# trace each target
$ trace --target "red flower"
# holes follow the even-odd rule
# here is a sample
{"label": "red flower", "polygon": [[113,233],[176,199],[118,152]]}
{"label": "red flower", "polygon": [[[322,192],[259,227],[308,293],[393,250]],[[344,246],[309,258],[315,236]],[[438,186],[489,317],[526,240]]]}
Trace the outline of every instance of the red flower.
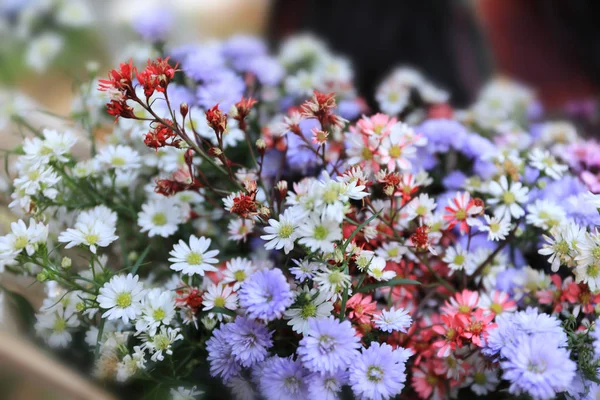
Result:
{"label": "red flower", "polygon": [[196,310],[202,305],[203,298],[202,297],[202,292],[196,288],[188,286],[178,290],[176,292],[180,297],[175,298],[176,303],[178,307],[189,307]]}
{"label": "red flower", "polygon": [[257,100],[250,98],[246,98],[242,97],[242,99],[238,102],[235,105],[237,113],[233,118],[238,121],[240,129],[245,130],[246,128],[246,123],[245,119],[250,113],[252,108],[257,102]]}
{"label": "red flower", "polygon": [[435,332],[443,336],[443,338],[433,343],[433,347],[439,348],[437,355],[439,357],[447,357],[451,352],[463,346],[462,339],[462,334],[465,327],[465,319],[458,314],[452,314],[448,315],[446,314],[441,316],[444,325],[434,325],[432,328]]}
{"label": "red flower", "polygon": [[156,91],[164,93],[168,85],[173,78],[177,69],[177,65],[174,67],[168,63],[169,57],[165,58],[166,59],[158,58],[153,61],[149,61],[145,69],[141,72],[136,74],[139,83],[143,86],[146,97],[149,98]]}
{"label": "red flower", "polygon": [[452,229],[458,223],[462,233],[468,231],[468,219],[473,216],[478,214],[483,210],[482,206],[476,203],[475,199],[471,199],[470,195],[469,192],[457,193],[455,197],[449,201],[449,205],[444,208],[449,213],[443,216],[449,222],[448,229]]}
{"label": "red flower", "polygon": [[326,129],[330,126],[336,126],[342,128],[347,121],[333,113],[333,110],[336,106],[335,93],[324,94],[315,90],[312,98],[304,102],[301,107],[301,113],[303,117],[317,119],[320,123],[322,128]]}
{"label": "red flower", "polygon": [[475,345],[479,347],[483,347],[483,342],[487,337],[488,329],[496,327],[496,323],[491,323],[495,316],[494,314],[484,315],[484,312],[481,308],[470,314],[470,318],[466,316],[462,315],[461,318],[468,319],[465,323],[465,327],[462,333],[462,337],[468,340]]}
{"label": "red flower", "polygon": [[168,124],[158,123],[154,128],[154,129],[145,135],[144,142],[148,147],[156,149],[166,146],[170,146],[177,147],[181,140],[177,139],[177,135],[173,128],[173,124],[171,120],[164,120]]}
{"label": "red flower", "polygon": [[377,304],[373,300],[371,295],[367,296],[357,293],[348,299],[346,306],[346,311],[348,316],[352,321],[362,325],[363,324],[370,325],[372,320],[373,315],[377,310]]}
{"label": "red flower", "polygon": [[218,103],[214,106],[206,111],[206,118],[209,125],[216,133],[218,137],[222,137],[221,136],[227,127],[227,114],[222,112],[218,107]]}
{"label": "red flower", "polygon": [[100,80],[98,90],[110,92],[109,93],[114,100],[123,100],[122,97],[127,97],[134,93],[132,82],[133,78],[134,68],[132,64],[132,59],[126,64],[121,62],[119,69],[111,70],[109,73],[109,80]]}

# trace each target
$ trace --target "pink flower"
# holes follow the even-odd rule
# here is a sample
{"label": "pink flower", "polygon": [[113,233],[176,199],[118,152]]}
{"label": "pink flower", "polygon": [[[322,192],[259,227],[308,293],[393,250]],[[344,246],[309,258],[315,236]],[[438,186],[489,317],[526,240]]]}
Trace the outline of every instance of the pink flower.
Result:
{"label": "pink flower", "polygon": [[454,314],[458,313],[463,314],[469,314],[475,310],[478,306],[479,302],[479,293],[465,289],[460,293],[456,293],[454,297],[450,299],[450,302],[446,301],[444,306],[442,308],[443,312],[447,314]]}

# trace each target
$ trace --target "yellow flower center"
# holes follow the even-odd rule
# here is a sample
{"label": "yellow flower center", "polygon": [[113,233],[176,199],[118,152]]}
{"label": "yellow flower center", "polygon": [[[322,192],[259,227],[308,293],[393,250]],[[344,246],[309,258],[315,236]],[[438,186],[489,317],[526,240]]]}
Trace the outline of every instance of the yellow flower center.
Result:
{"label": "yellow flower center", "polygon": [[198,253],[194,252],[192,252],[187,256],[186,260],[188,264],[193,265],[199,265],[202,263],[203,259],[202,255]]}
{"label": "yellow flower center", "polygon": [[126,292],[119,293],[116,299],[116,303],[117,307],[122,308],[126,308],[130,306],[132,302],[132,298],[130,293]]}
{"label": "yellow flower center", "polygon": [[166,224],[167,223],[167,219],[165,214],[161,212],[157,213],[152,216],[152,223],[157,226],[162,226]]}

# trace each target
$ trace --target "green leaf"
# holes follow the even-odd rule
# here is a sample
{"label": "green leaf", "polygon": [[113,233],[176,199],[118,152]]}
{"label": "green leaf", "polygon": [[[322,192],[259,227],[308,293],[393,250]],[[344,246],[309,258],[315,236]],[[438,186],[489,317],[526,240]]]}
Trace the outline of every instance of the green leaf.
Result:
{"label": "green leaf", "polygon": [[150,249],[150,245],[148,245],[139,257],[135,264],[133,266],[131,270],[132,275],[136,275],[137,272],[139,268],[142,264]]}
{"label": "green leaf", "polygon": [[369,292],[377,288],[389,286],[389,287],[401,285],[420,285],[421,283],[415,280],[409,279],[393,279],[388,281],[375,283],[370,285],[367,285],[357,289],[357,292],[364,293]]}

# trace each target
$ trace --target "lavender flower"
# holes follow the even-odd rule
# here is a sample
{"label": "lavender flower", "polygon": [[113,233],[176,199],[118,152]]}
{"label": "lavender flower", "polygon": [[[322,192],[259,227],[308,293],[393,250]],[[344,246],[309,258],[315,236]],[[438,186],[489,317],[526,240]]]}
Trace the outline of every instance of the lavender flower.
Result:
{"label": "lavender flower", "polygon": [[357,353],[356,349],[360,347],[359,340],[360,340],[350,322],[346,321],[340,322],[332,316],[325,318],[313,318],[309,320],[309,328],[308,332],[300,342],[297,351],[298,356],[302,361],[305,367],[311,371],[323,373],[328,372],[332,373],[346,368],[352,361]]}
{"label": "lavender flower", "polygon": [[363,349],[360,355],[354,360],[349,369],[349,382],[354,393],[361,399],[387,399],[398,395],[404,387],[404,383],[406,379],[405,368],[405,363],[402,355],[387,344],[380,344],[373,341],[368,349]]}
{"label": "lavender flower", "polygon": [[504,372],[502,377],[510,382],[509,392],[516,395],[527,393],[535,399],[553,399],[557,393],[567,390],[575,375],[576,364],[572,361],[568,350],[560,347],[557,342],[542,340],[536,337],[528,337],[523,339],[515,346],[510,346],[505,350],[506,360],[500,363]]}
{"label": "lavender flower", "polygon": [[145,40],[156,42],[165,40],[171,30],[173,22],[173,14],[168,7],[141,7],[142,11],[140,15],[137,15],[133,23],[134,30]]}
{"label": "lavender flower", "polygon": [[245,87],[244,80],[231,71],[226,70],[221,72],[212,80],[200,86],[197,91],[198,102],[201,107],[208,109],[219,103],[220,111],[228,112],[232,105],[237,102],[242,98]]}
{"label": "lavender flower", "polygon": [[263,270],[255,272],[244,281],[238,293],[241,307],[246,308],[247,315],[252,318],[261,319],[265,321],[270,321],[281,317],[283,313],[293,302],[293,294],[285,277],[280,269],[274,269],[270,270]]}
{"label": "lavender flower", "polygon": [[267,54],[267,47],[263,40],[257,37],[242,35],[236,35],[229,39],[222,47],[222,53],[234,66],[237,70],[242,71],[247,70],[249,65],[253,59]]}
{"label": "lavender flower", "polygon": [[284,76],[285,70],[275,58],[267,56],[261,56],[253,59],[249,62],[247,70],[255,75],[260,83],[264,85],[274,86],[278,84]]}
{"label": "lavender flower", "polygon": [[446,119],[432,119],[426,121],[417,128],[416,131],[424,135],[428,140],[427,148],[435,152],[447,152],[450,148],[461,149],[467,135],[467,131],[465,127],[457,121]]}
{"label": "lavender flower", "polygon": [[265,359],[268,353],[267,349],[273,345],[271,338],[273,333],[268,330],[266,326],[254,320],[239,316],[234,322],[226,324],[229,333],[228,337],[232,350],[233,355],[236,361],[240,363],[243,367],[249,367]]}
{"label": "lavender flower", "polygon": [[345,371],[339,371],[335,373],[314,373],[309,376],[308,381],[308,391],[310,398],[326,400],[338,400],[343,386],[348,383],[348,373]]}
{"label": "lavender flower", "polygon": [[285,358],[276,356],[266,360],[263,364],[260,372],[259,387],[263,396],[268,400],[303,400],[307,398],[307,392],[306,379],[309,373],[303,367],[299,360],[294,361],[291,357]]}
{"label": "lavender flower", "polygon": [[230,331],[226,324],[213,331],[213,335],[206,343],[206,347],[208,354],[207,358],[210,364],[210,374],[214,377],[220,376],[225,383],[232,377],[239,375],[241,368],[240,366],[234,357],[232,347],[230,341]]}
{"label": "lavender flower", "polygon": [[201,46],[189,51],[182,64],[184,72],[193,79],[200,81],[208,81],[216,79],[223,71],[227,69],[225,65],[225,60],[221,55],[217,46]]}

